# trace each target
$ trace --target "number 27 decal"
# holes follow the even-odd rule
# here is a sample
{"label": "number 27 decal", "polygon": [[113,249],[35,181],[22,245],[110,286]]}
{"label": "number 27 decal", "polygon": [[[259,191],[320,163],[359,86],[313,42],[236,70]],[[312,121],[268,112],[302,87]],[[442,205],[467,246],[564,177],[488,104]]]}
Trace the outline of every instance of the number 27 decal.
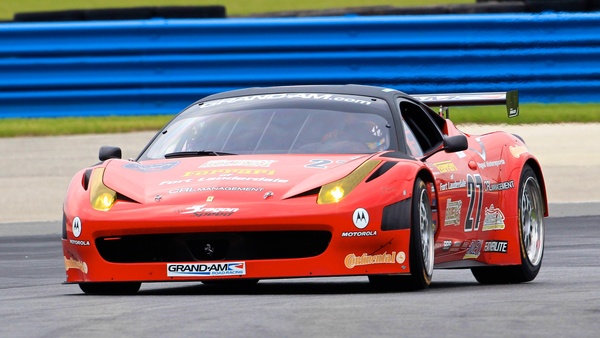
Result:
{"label": "number 27 decal", "polygon": [[[467,212],[467,216],[465,220],[464,229],[465,232],[476,231],[479,229],[479,222],[482,208],[483,200],[483,184],[481,176],[477,174],[475,175],[467,174],[467,196],[469,199]],[[477,206],[474,212],[473,209],[477,201]],[[472,214],[475,212],[475,215]]]}

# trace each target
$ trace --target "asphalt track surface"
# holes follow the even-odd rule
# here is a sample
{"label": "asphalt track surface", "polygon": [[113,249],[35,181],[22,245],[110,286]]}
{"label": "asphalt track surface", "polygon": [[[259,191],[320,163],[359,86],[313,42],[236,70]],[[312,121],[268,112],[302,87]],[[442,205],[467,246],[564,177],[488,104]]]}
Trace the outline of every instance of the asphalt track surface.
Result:
{"label": "asphalt track surface", "polygon": [[[122,146],[125,157],[135,157],[152,133],[35,138],[0,139],[0,202],[3,206],[0,216],[0,337],[145,336],[262,337],[393,337],[429,337],[433,336],[456,337],[547,337],[596,337],[600,331],[600,262],[600,180],[596,179],[600,162],[596,146],[600,140],[600,124],[563,126],[543,125],[534,127],[504,126],[500,128],[522,135],[541,163],[547,180],[551,217],[546,219],[546,247],[542,270],[534,282],[514,285],[480,286],[468,270],[435,270],[432,286],[425,291],[402,293],[379,293],[372,290],[365,277],[301,279],[262,281],[253,288],[231,289],[192,283],[165,283],[143,284],[140,292],[133,296],[85,296],[76,285],[64,285],[65,272],[60,244],[60,224],[62,200],[71,176],[80,168],[97,162],[97,150],[102,145]],[[462,129],[468,132],[480,133],[499,128],[493,126],[469,126]]]}
{"label": "asphalt track surface", "polygon": [[77,285],[63,285],[64,271],[59,235],[47,235],[0,238],[0,337],[183,337],[187,336],[214,337],[596,337],[600,329],[599,256],[600,216],[584,217],[548,218],[546,225],[546,248],[541,272],[533,282],[513,285],[489,286],[479,285],[468,270],[434,270],[434,280],[429,289],[416,292],[379,293],[371,290],[366,277],[298,279],[262,281],[253,287],[238,289],[203,285],[199,283],[166,283],[144,284],[138,294],[131,296],[91,296],[82,294]]}

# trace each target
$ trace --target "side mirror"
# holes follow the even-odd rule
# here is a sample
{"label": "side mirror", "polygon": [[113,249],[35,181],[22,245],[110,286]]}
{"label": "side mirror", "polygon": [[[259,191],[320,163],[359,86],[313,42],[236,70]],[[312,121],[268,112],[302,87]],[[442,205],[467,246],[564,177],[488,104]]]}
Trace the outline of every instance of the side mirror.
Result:
{"label": "side mirror", "polygon": [[443,144],[443,150],[446,152],[451,153],[460,151],[468,149],[468,141],[466,136],[464,135],[457,135],[449,137],[448,137],[444,139]]}
{"label": "side mirror", "polygon": [[457,135],[453,136],[444,138],[443,142],[441,147],[437,148],[436,150],[421,158],[421,161],[426,161],[430,157],[435,154],[443,150],[448,153],[456,152],[468,149],[468,141],[466,135]]}
{"label": "side mirror", "polygon": [[121,159],[122,157],[122,152],[121,148],[117,147],[109,146],[102,146],[99,151],[99,157],[100,161],[104,161],[113,158]]}

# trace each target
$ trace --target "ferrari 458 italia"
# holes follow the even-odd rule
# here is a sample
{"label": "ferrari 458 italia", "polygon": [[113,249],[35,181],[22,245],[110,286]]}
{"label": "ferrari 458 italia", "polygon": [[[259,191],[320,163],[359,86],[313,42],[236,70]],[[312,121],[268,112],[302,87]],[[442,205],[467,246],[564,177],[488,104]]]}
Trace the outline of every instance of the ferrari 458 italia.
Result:
{"label": "ferrari 458 italia", "polygon": [[135,293],[143,282],[187,281],[233,285],[252,284],[264,279],[345,276],[367,276],[373,287],[382,290],[417,290],[429,287],[435,269],[469,268],[478,282],[488,284],[529,282],[535,278],[541,266],[544,247],[544,218],[548,212],[545,186],[540,164],[519,136],[501,131],[472,136],[457,129],[446,114],[447,107],[469,105],[505,105],[510,118],[519,114],[517,92],[409,95],[393,89],[356,85],[314,85],[242,89],[208,96],[187,107],[158,132],[135,159],[124,160],[118,147],[103,146],[99,153],[100,162],[78,172],[70,183],[64,204],[62,239],[67,283],[77,283],[85,293],[102,294]]}

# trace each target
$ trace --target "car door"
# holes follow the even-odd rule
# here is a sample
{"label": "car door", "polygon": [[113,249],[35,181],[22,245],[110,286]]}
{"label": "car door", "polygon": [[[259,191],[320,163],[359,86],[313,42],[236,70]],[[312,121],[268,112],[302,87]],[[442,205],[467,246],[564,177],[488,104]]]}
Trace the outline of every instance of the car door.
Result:
{"label": "car door", "polygon": [[[439,229],[435,247],[436,264],[452,262],[457,266],[470,263],[466,260],[479,258],[483,242],[479,237],[483,208],[486,200],[484,196],[485,182],[490,180],[482,175],[480,162],[486,153],[485,147],[475,140],[470,140],[469,149],[454,153],[438,152],[430,156],[425,162],[431,170],[435,178],[435,188],[438,192],[437,207],[437,225]],[[422,158],[440,147],[444,136],[439,127],[431,117],[429,111],[411,102],[400,102],[401,119],[403,126],[408,151],[416,158]]]}

